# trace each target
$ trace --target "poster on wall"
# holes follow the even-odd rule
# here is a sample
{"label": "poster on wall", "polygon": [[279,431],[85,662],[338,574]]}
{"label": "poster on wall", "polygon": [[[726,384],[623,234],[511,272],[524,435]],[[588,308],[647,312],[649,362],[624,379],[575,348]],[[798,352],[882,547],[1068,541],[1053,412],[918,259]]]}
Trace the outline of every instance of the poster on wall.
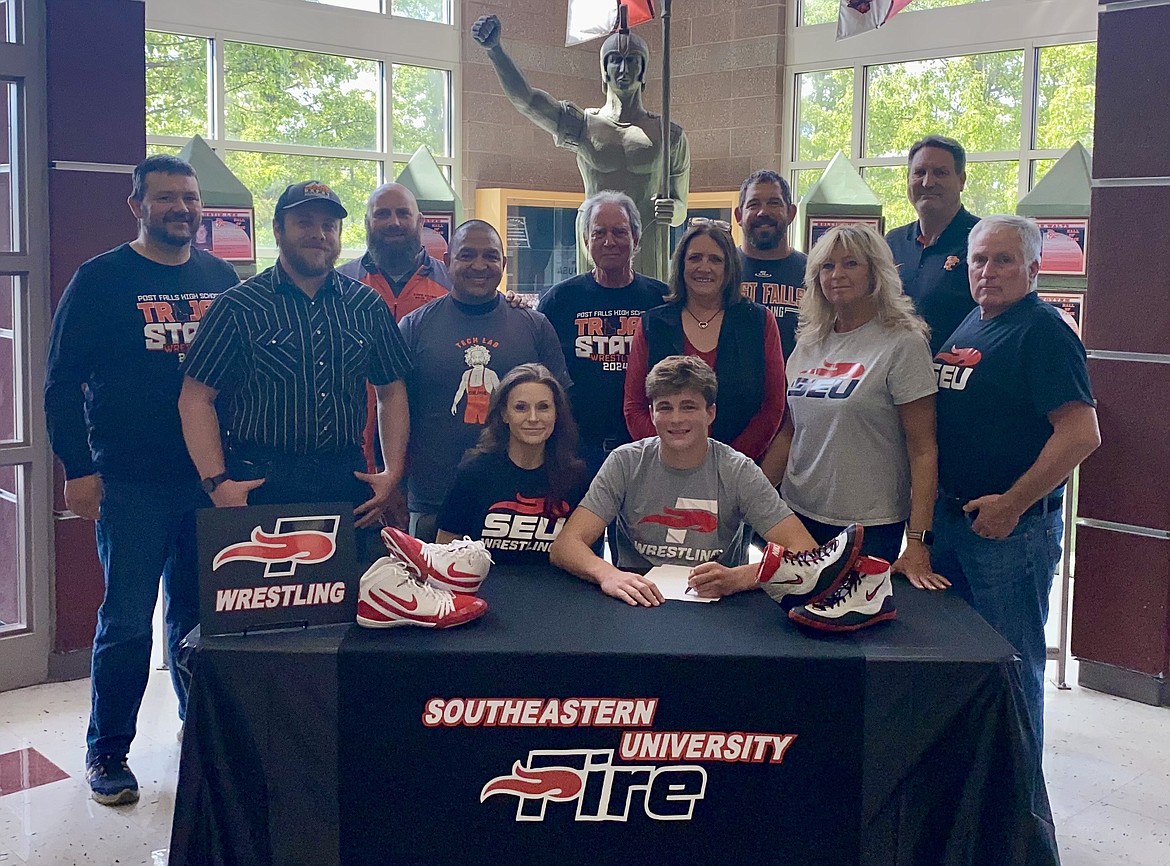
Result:
{"label": "poster on wall", "polygon": [[1064,292],[1038,291],[1037,293],[1041,300],[1052,305],[1062,312],[1067,321],[1075,322],[1075,329],[1079,335],[1083,329],[1084,294],[1077,292]]}
{"label": "poster on wall", "polygon": [[880,234],[883,234],[883,219],[879,217],[808,217],[807,224],[806,251],[811,251],[819,239],[832,228],[842,225],[859,224],[868,225]]}
{"label": "poster on wall", "polygon": [[202,213],[202,222],[196,233],[194,247],[207,251],[226,261],[234,263],[251,263],[255,261],[254,215],[252,208],[227,207],[215,208],[205,207]]}
{"label": "poster on wall", "polygon": [[428,254],[434,258],[441,259],[447,252],[453,224],[453,215],[449,213],[422,213],[422,243]]}
{"label": "poster on wall", "polygon": [[1086,274],[1086,258],[1088,219],[1068,219],[1062,220],[1036,219],[1043,241],[1040,274],[1075,276],[1082,276]]}

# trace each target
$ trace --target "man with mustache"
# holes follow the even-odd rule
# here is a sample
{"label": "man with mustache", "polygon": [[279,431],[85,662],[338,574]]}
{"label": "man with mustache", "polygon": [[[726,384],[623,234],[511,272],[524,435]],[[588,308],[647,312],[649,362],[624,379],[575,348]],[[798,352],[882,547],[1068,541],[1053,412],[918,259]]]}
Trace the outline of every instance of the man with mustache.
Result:
{"label": "man with mustache", "polygon": [[[338,273],[333,266],[339,256],[342,221],[348,214],[335,192],[318,180],[290,184],[277,201],[273,226],[279,254],[276,264],[221,296],[211,308],[188,358],[179,406],[186,443],[208,494],[217,507],[298,502],[352,501],[359,534],[359,557],[375,559],[380,548],[375,527],[403,472],[408,414],[404,378],[410,367],[403,341],[389,308],[373,289]],[[367,416],[366,383],[374,387],[384,469],[369,472],[360,447]],[[232,450],[225,455],[215,400],[222,394],[231,409],[228,435]]]}
{"label": "man with mustache", "polygon": [[[390,182],[377,187],[368,198],[365,219],[367,250],[362,256],[337,268],[338,273],[356,280],[374,289],[388,305],[396,322],[414,310],[448,293],[451,285],[444,263],[428,254],[422,243],[423,219],[413,192],[401,184]],[[378,468],[380,456],[374,446],[377,436],[376,398],[372,388],[367,393],[368,419],[363,434],[363,450],[369,469]],[[405,505],[402,493],[397,491],[391,510],[396,512],[395,521],[404,526]]]}
{"label": "man with mustache", "polygon": [[411,535],[425,542],[435,541],[438,514],[466,450],[474,445],[483,427],[493,392],[506,373],[521,363],[541,363],[567,388],[571,383],[554,329],[544,315],[525,306],[510,306],[497,290],[507,261],[502,240],[490,223],[470,219],[453,231],[446,262],[452,283],[451,292],[406,316],[400,323],[412,369],[407,381],[411,417],[395,416],[395,440],[409,432],[409,461],[408,498]]}
{"label": "man with mustache", "polygon": [[966,182],[966,155],[963,146],[956,140],[940,135],[930,135],[913,144],[909,150],[907,193],[919,219],[888,232],[886,238],[899,269],[905,293],[913,299],[917,311],[931,328],[931,352],[936,353],[944,347],[950,335],[974,307],[967,280],[967,244],[969,232],[979,219],[964,208],[960,198]]}
{"label": "man with mustache", "polygon": [[[183,637],[199,618],[194,512],[208,503],[182,441],[177,401],[182,380],[180,365],[210,301],[239,280],[230,265],[191,245],[202,220],[202,202],[195,172],[188,163],[170,155],[155,155],[135,167],[128,204],[138,223],[138,237],[81,265],[66,289],[54,318],[47,365],[44,400],[50,442],[64,469],[66,506],[78,516],[96,521],[97,546],[106,586],[92,649],[91,716],[87,736],[86,774],[94,800],[106,806],[136,802],[139,784],[126,763],[150,666],[153,615],[162,574],[168,644],[173,658]],[[180,720],[186,715],[186,677],[171,667]]]}
{"label": "man with mustache", "polygon": [[787,235],[788,227],[797,214],[788,182],[776,172],[767,169],[754,172],[741,185],[738,206],[733,213],[743,232],[743,240],[739,249],[741,261],[741,291],[744,296],[767,307],[777,319],[785,361],[790,356],[795,346],[799,303],[803,288],[807,256],[791,247]]}

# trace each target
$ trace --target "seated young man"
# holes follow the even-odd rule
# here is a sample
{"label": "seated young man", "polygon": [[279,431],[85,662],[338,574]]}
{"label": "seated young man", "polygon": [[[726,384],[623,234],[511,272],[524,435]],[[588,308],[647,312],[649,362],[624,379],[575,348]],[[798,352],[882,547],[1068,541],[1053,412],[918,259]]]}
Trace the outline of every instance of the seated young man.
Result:
{"label": "seated young man", "polygon": [[[836,590],[845,579],[857,555],[863,534],[860,526],[851,526],[820,549],[755,463],[728,446],[707,437],[716,413],[716,373],[696,356],[671,356],[656,364],[646,378],[646,390],[657,435],[614,449],[551,548],[552,563],[583,579],[598,584],[606,594],[632,605],[656,606],[664,600],[656,585],[636,572],[664,564],[692,566],[689,584],[699,596],[718,597],[761,586],[775,599],[815,602]],[[773,543],[760,566],[744,563],[741,539],[747,523]],[[613,565],[596,555],[590,547],[616,517],[618,532],[617,564]]]}

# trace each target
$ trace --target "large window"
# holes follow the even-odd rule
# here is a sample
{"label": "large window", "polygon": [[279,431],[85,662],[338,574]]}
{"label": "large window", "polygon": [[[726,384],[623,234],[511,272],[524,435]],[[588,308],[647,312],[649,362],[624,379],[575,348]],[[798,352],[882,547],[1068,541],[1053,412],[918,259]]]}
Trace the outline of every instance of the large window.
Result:
{"label": "large window", "polygon": [[312,2],[372,12],[388,12],[396,16],[443,23],[450,23],[450,3],[446,0],[307,0]]}
{"label": "large window", "polygon": [[[847,154],[882,201],[888,227],[914,220],[914,211],[906,199],[906,154],[911,143],[931,132],[949,135],[963,143],[969,154],[964,202],[975,213],[1013,212],[1018,201],[1075,141],[1092,148],[1096,43],[1076,43],[882,63],[859,63],[848,67],[797,72],[793,84],[795,103],[790,173],[796,197],[806,192],[838,149]],[[855,89],[861,89],[861,100],[854,100]]]}
{"label": "large window", "polygon": [[[149,152],[174,152],[194,134],[203,136],[253,194],[256,211],[258,267],[265,267],[276,258],[270,223],[275,199],[288,183],[315,177],[333,186],[351,213],[343,234],[343,258],[358,255],[365,245],[361,213],[372,188],[396,176],[417,148],[425,145],[449,174],[455,162],[451,104],[451,70],[395,62],[392,57],[356,57],[220,38],[147,31],[147,130]],[[414,0],[406,5],[415,12],[445,8],[444,4]]]}

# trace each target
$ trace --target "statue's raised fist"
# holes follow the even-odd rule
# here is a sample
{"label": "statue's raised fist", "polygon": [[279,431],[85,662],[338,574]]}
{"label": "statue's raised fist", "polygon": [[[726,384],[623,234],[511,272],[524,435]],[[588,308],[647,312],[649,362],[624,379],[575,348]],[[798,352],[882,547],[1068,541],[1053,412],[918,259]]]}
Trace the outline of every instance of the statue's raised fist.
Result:
{"label": "statue's raised fist", "polygon": [[502,26],[499,18],[495,15],[488,15],[479,17],[471,27],[471,36],[484,47],[489,49],[499,45]]}

